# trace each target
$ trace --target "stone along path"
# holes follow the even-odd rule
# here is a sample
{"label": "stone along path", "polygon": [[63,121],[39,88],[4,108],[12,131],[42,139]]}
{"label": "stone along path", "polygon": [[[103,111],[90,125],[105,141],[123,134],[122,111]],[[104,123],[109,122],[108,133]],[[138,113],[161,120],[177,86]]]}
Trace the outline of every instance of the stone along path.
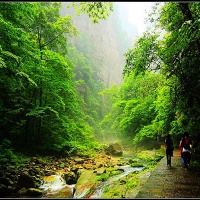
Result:
{"label": "stone along path", "polygon": [[166,157],[163,158],[155,169],[151,174],[146,182],[134,198],[191,198],[200,198],[200,170],[197,166],[192,166],[192,157],[191,160],[191,165],[188,170],[185,170],[182,165],[179,150],[175,150],[174,152],[174,156],[172,158],[172,166],[168,167],[166,163]]}

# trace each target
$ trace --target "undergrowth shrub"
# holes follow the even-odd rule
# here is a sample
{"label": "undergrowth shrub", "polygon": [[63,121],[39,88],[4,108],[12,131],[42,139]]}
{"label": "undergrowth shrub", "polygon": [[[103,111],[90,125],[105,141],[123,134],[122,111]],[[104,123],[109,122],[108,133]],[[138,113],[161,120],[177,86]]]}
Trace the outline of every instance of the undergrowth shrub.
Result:
{"label": "undergrowth shrub", "polygon": [[1,151],[0,158],[0,166],[9,165],[9,164],[13,165],[17,165],[18,166],[23,165],[23,163],[29,158],[26,158],[19,153],[15,152],[15,151],[12,147],[11,141],[7,139],[4,139],[0,145],[0,153]]}

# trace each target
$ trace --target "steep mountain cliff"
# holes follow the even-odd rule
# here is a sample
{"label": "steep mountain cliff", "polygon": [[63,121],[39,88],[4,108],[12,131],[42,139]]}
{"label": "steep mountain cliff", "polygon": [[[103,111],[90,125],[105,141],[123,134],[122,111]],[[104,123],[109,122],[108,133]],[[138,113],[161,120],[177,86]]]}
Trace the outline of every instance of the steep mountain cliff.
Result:
{"label": "steep mountain cliff", "polygon": [[66,8],[67,2],[62,2],[63,6],[61,12],[62,15],[70,14],[73,18],[73,23],[76,27],[79,33],[79,37],[73,37],[71,38],[74,44],[79,51],[83,52],[86,57],[93,63],[98,66],[99,75],[102,79],[106,87],[110,87],[111,85],[115,83],[119,86],[122,82],[122,73],[124,66],[124,58],[123,54],[133,45],[133,38],[137,33],[137,29],[132,25],[127,22],[128,15],[121,15],[127,12],[126,6],[119,6],[114,1],[114,12],[112,12],[107,20],[102,20],[97,24],[93,24],[90,18],[86,14],[82,14],[77,17],[75,11],[71,8]]}

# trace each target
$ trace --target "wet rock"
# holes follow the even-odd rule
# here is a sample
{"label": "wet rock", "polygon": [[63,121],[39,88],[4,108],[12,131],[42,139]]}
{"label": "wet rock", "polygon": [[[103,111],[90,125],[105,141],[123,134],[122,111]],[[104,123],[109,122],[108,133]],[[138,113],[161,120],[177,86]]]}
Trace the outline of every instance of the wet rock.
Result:
{"label": "wet rock", "polygon": [[59,166],[59,168],[65,168],[65,164],[63,163],[62,162]]}
{"label": "wet rock", "polygon": [[83,170],[81,173],[80,177],[79,177],[78,181],[75,186],[75,192],[74,197],[77,198],[83,198],[93,193],[97,185],[96,175],[93,170]]}
{"label": "wet rock", "polygon": [[43,195],[43,197],[48,198],[71,198],[73,197],[73,193],[72,189],[67,186],[66,186],[61,189],[55,192],[51,192],[47,194]]}
{"label": "wet rock", "polygon": [[97,164],[97,168],[99,168],[103,167],[103,164],[101,163],[99,164]]}
{"label": "wet rock", "polygon": [[94,171],[97,175],[100,175],[106,172],[106,169],[104,168],[99,168]]}
{"label": "wet rock", "polygon": [[0,184],[0,198],[4,198],[8,196],[11,192],[9,188],[7,188],[4,184]]}
{"label": "wet rock", "polygon": [[39,173],[40,169],[39,169],[35,167],[31,167],[28,172],[31,176],[35,176],[34,175]]}
{"label": "wet rock", "polygon": [[27,191],[27,189],[23,187],[24,188],[22,188],[17,192],[18,196],[21,196],[19,197],[26,195]]}
{"label": "wet rock", "polygon": [[117,171],[120,171],[118,172],[123,173],[125,170],[122,168],[118,168]]}
{"label": "wet rock", "polygon": [[113,143],[115,144],[111,144],[107,147],[105,149],[106,154],[111,155],[117,156],[121,156],[123,153],[121,146],[120,147],[119,143]]}
{"label": "wet rock", "polygon": [[84,169],[90,170],[95,169],[97,169],[95,168],[97,167],[92,164],[85,164],[83,165]]}
{"label": "wet rock", "polygon": [[60,190],[58,191],[59,195],[56,196],[59,198],[71,198],[73,196],[73,192],[72,189],[67,186],[64,187]]}
{"label": "wet rock", "polygon": [[128,160],[129,165],[130,164],[139,162],[138,161],[138,159],[132,159],[132,158]]}
{"label": "wet rock", "polygon": [[72,171],[77,174],[77,173],[79,169],[78,167],[74,166],[70,168],[70,171]]}
{"label": "wet rock", "polygon": [[76,158],[74,159],[75,163],[79,164],[83,164],[84,163],[84,159],[80,158]]}
{"label": "wet rock", "polygon": [[30,188],[27,190],[27,194],[32,197],[32,196],[36,197],[34,196],[41,196],[43,194],[43,190],[38,189],[34,188]]}
{"label": "wet rock", "polygon": [[18,185],[16,184],[14,185],[13,185],[11,189],[13,191],[11,192],[17,194],[22,188]]}
{"label": "wet rock", "polygon": [[37,187],[38,189],[41,184],[43,180],[43,178],[41,177],[35,177],[34,175],[33,179],[34,178],[35,185],[36,189]]}
{"label": "wet rock", "polygon": [[23,174],[19,177],[18,181],[18,185],[22,186],[20,187],[30,188],[34,188],[35,186],[35,184],[33,178],[29,175],[27,174]]}
{"label": "wet rock", "polygon": [[46,176],[50,176],[51,175],[51,171],[49,170],[44,170],[44,175]]}
{"label": "wet rock", "polygon": [[67,184],[72,185],[70,184],[75,184],[77,181],[77,177],[75,173],[71,171],[72,172],[67,172],[63,173],[62,177],[66,182]]}

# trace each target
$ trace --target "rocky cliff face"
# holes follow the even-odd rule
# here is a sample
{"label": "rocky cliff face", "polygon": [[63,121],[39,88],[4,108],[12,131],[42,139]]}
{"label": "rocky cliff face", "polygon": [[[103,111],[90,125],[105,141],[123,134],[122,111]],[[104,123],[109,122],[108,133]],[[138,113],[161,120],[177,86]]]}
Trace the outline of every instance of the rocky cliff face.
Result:
{"label": "rocky cliff face", "polygon": [[73,37],[72,40],[75,45],[79,50],[83,52],[86,57],[92,61],[98,66],[100,75],[101,76],[106,87],[110,87],[111,85],[115,83],[119,86],[122,82],[122,73],[125,63],[123,54],[133,45],[133,39],[129,38],[128,33],[123,30],[123,25],[120,19],[119,13],[116,6],[114,12],[112,12],[107,20],[102,20],[97,24],[93,24],[90,18],[85,14],[81,14],[80,16],[76,16],[74,9],[65,8],[66,2],[63,2],[63,7],[61,11],[61,15],[71,14],[73,18],[73,22],[77,29],[79,33],[79,37]]}

